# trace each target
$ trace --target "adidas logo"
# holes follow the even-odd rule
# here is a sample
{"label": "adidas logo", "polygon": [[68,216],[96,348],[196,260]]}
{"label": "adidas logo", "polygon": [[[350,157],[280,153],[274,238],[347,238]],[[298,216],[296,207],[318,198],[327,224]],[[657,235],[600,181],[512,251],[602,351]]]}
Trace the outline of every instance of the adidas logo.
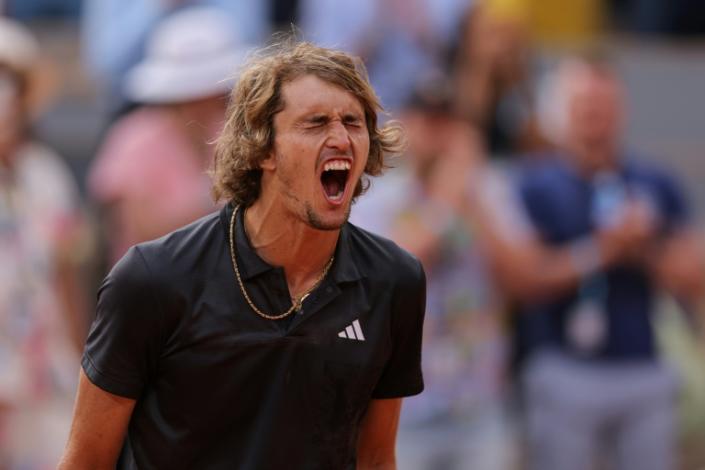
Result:
{"label": "adidas logo", "polygon": [[344,330],[338,333],[338,337],[354,340],[365,341],[365,338],[361,329],[359,321],[357,319],[352,322],[352,324],[347,326]]}

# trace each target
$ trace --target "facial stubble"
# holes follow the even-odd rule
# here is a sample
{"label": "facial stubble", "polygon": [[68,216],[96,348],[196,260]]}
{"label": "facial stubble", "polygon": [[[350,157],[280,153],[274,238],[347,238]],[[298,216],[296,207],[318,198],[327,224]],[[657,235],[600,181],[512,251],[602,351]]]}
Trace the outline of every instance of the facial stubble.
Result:
{"label": "facial stubble", "polygon": [[[317,230],[326,231],[330,231],[339,230],[348,220],[350,216],[352,204],[348,204],[345,210],[345,214],[343,220],[339,223],[326,223],[314,209],[310,202],[304,202],[288,188],[293,188],[293,180],[286,175],[279,174],[278,177],[282,183],[283,193],[285,197],[295,202],[296,205],[303,206],[304,210],[304,214],[299,215],[308,226]],[[277,160],[281,161],[286,158],[281,154],[277,154]]]}

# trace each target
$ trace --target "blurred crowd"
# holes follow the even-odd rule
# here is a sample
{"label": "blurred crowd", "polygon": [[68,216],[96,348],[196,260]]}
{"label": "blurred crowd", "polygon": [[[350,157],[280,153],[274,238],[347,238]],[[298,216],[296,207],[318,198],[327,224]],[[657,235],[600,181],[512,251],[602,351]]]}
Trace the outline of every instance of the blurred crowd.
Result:
{"label": "blurred crowd", "polygon": [[[91,320],[95,285],[131,245],[162,235],[216,209],[211,197],[208,172],[237,68],[255,48],[268,44],[278,31],[362,56],[390,119],[399,119],[407,130],[408,149],[353,207],[351,222],[392,239],[422,260],[429,281],[423,359],[426,392],[404,401],[397,452],[399,469],[564,470],[696,470],[705,466],[705,386],[705,238],[693,196],[668,163],[669,154],[649,159],[625,144],[624,131],[631,118],[624,83],[602,38],[607,34],[696,38],[705,34],[705,6],[697,0],[583,0],[567,3],[556,0],[262,0],[0,0],[0,141],[0,469],[53,469],[67,437],[84,335]],[[101,136],[82,172],[75,173],[63,156],[41,141],[33,125],[50,106],[60,77],[33,31],[49,22],[68,22],[81,40],[81,65],[103,107]],[[561,45],[554,61],[540,60],[540,50]]]}

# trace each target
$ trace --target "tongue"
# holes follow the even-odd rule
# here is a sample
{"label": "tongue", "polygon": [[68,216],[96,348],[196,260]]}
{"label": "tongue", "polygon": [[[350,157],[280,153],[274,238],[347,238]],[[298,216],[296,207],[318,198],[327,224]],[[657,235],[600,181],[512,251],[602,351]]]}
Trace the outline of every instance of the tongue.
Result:
{"label": "tongue", "polygon": [[324,188],[327,195],[328,196],[333,198],[337,196],[342,190],[341,184],[339,182],[336,178],[325,178],[323,182]]}

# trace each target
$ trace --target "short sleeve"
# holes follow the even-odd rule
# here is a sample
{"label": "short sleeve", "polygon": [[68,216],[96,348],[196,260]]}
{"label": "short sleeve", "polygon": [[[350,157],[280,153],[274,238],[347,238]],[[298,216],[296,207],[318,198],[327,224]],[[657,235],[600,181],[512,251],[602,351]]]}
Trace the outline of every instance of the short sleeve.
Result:
{"label": "short sleeve", "polygon": [[666,232],[671,232],[683,226],[688,225],[691,221],[691,211],[685,194],[676,178],[667,173],[662,173],[658,181],[659,190],[661,195],[662,216],[664,217]]}
{"label": "short sleeve", "polygon": [[132,247],[115,266],[105,279],[99,289],[96,316],[89,333],[82,360],[82,366],[89,379],[97,386],[111,393],[134,399],[138,398],[151,372],[155,370],[157,361],[161,353],[162,341],[161,327],[162,313],[157,301],[156,284],[138,247]]}
{"label": "short sleeve", "polygon": [[545,221],[551,219],[547,209],[549,207],[548,198],[545,194],[545,185],[542,185],[531,172],[527,172],[519,182],[518,193],[518,198],[525,215],[527,216],[528,223],[536,229],[540,231],[544,228]]}
{"label": "short sleeve", "polygon": [[421,263],[413,257],[413,268],[405,271],[395,290],[392,306],[392,352],[381,377],[373,393],[373,398],[377,399],[402,397],[416,395],[423,391],[424,385],[421,367],[421,352],[426,299],[426,279]]}

